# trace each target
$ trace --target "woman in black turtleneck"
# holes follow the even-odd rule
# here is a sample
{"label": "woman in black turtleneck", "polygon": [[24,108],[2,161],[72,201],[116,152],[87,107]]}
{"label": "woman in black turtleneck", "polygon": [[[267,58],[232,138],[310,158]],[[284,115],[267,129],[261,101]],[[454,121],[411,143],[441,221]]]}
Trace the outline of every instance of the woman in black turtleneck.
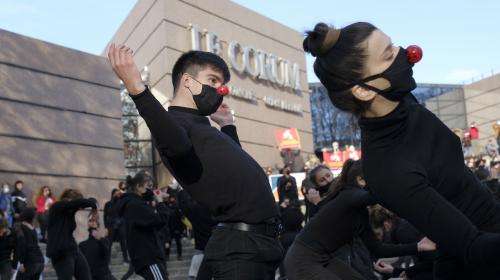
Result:
{"label": "woman in black turtleneck", "polygon": [[313,183],[322,185],[320,189],[329,189],[328,194],[321,200],[319,212],[311,219],[297,236],[285,259],[285,263],[288,279],[315,280],[342,279],[364,279],[358,274],[341,261],[331,256],[335,251],[344,245],[352,243],[354,236],[359,236],[370,252],[377,257],[391,257],[409,255],[415,255],[421,251],[435,250],[434,244],[429,240],[424,238],[420,242],[402,245],[382,244],[376,238],[369,223],[367,206],[375,203],[369,192],[365,190],[366,184],[362,172],[362,165],[360,161],[347,160],[338,181],[334,181],[332,176],[328,176],[327,172],[317,172],[327,170],[323,167],[319,167],[311,172]]}
{"label": "woman in black turtleneck", "polygon": [[421,232],[436,242],[443,255],[438,260],[435,272],[437,279],[470,279],[479,277],[492,280],[500,274],[500,252],[500,209],[491,195],[465,166],[459,139],[434,115],[416,102],[411,92],[416,86],[411,68],[421,57],[421,50],[414,45],[406,49],[393,46],[389,37],[369,23],[358,22],[337,30],[320,22],[304,41],[304,49],[317,57],[313,69],[328,91],[330,99],[337,108],[358,115],[361,129],[364,172],[372,194],[381,204],[412,224]]}

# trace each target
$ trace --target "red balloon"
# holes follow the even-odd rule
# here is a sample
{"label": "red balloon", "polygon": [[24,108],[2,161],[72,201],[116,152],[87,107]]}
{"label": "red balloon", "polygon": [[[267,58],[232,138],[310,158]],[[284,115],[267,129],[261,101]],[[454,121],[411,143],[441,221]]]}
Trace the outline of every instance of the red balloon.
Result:
{"label": "red balloon", "polygon": [[217,88],[217,93],[220,95],[224,96],[229,94],[229,92],[230,92],[228,87],[226,86],[221,86]]}
{"label": "red balloon", "polygon": [[422,49],[419,46],[415,45],[411,45],[407,47],[407,57],[409,62],[413,64],[417,63],[418,62],[422,59],[423,53]]}

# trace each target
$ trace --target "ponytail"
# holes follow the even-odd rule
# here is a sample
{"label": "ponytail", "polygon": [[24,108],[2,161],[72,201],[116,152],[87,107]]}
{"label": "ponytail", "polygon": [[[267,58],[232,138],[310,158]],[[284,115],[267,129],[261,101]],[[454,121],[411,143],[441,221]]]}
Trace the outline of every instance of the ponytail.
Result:
{"label": "ponytail", "polygon": [[343,189],[344,187],[349,186],[359,186],[357,180],[358,177],[363,177],[362,165],[360,160],[355,160],[349,159],[343,163],[342,171],[337,180],[333,188],[332,193],[336,193]]}

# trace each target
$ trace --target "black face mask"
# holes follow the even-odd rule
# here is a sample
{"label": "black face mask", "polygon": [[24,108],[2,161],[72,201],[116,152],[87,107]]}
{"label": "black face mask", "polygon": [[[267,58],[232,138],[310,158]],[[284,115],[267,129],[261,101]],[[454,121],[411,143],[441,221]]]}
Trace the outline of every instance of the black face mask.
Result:
{"label": "black face mask", "polygon": [[323,186],[317,186],[316,189],[319,193],[322,198],[330,189],[332,185],[335,181],[331,181],[333,182],[327,184]]}
{"label": "black face mask", "polygon": [[[382,73],[365,78],[359,82],[357,84],[373,91],[392,101],[400,101],[408,93],[409,93],[416,88],[416,83],[412,76],[413,74],[412,68],[414,64],[409,62],[407,56],[407,51],[401,47],[395,59],[388,69],[383,72]],[[366,84],[368,82],[378,78],[384,78],[390,82],[390,87],[386,89],[382,90],[370,85]]]}
{"label": "black face mask", "polygon": [[204,116],[207,116],[215,113],[222,103],[223,101],[223,97],[217,93],[217,89],[211,86],[204,84],[193,78],[194,80],[202,85],[202,89],[200,94],[194,95],[189,88],[188,88],[192,95],[193,95],[193,99],[197,107],[200,114]]}

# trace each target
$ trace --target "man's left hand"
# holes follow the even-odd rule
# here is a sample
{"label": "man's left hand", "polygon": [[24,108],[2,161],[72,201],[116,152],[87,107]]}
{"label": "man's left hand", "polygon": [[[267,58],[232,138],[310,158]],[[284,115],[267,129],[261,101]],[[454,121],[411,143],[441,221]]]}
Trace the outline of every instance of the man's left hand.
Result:
{"label": "man's left hand", "polygon": [[221,127],[228,125],[233,125],[234,123],[233,115],[232,114],[231,109],[227,104],[223,103],[222,103],[218,110],[210,116],[210,119],[216,123]]}

